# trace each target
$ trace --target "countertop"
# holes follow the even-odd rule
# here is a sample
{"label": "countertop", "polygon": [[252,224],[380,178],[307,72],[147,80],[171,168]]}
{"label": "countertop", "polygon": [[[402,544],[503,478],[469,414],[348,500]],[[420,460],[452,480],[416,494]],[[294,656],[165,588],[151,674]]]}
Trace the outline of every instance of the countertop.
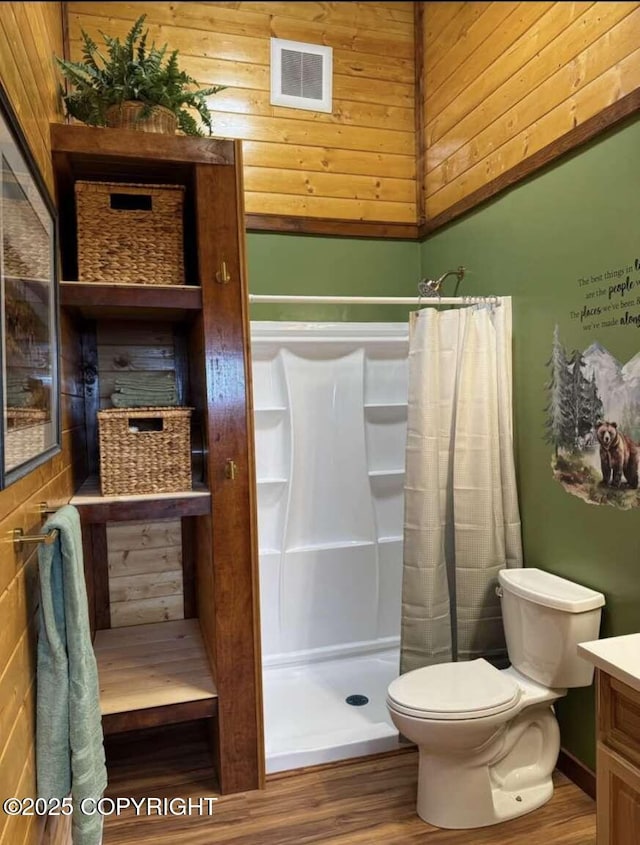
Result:
{"label": "countertop", "polygon": [[607,638],[578,644],[578,654],[585,659],[592,663],[599,669],[640,692],[640,633]]}

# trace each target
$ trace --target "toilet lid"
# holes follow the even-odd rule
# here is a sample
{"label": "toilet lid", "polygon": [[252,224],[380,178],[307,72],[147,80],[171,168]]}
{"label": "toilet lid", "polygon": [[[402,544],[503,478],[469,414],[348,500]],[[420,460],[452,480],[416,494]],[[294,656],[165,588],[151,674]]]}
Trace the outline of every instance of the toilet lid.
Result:
{"label": "toilet lid", "polygon": [[518,703],[520,696],[520,688],[514,680],[483,659],[468,662],[448,663],[434,665],[409,672],[394,680],[388,688],[388,704],[402,712],[424,718],[447,720],[478,718],[508,711]]}

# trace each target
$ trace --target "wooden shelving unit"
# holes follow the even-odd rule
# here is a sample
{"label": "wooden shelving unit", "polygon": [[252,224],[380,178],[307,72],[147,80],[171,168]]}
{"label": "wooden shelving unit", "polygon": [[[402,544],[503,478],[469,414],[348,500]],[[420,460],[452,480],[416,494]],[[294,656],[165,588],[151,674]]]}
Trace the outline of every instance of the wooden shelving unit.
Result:
{"label": "wooden shelving unit", "polygon": [[[100,678],[103,725],[106,733],[135,730],[195,719],[209,719],[216,751],[217,779],[223,794],[261,787],[264,775],[254,459],[248,348],[248,300],[245,277],[241,150],[239,142],[54,124],[51,128],[52,155],[59,211],[62,278],[78,279],[77,237],[74,187],[77,180],[184,186],[184,265],[187,284],[172,286],[66,281],[61,284],[63,355],[68,365],[70,402],[64,412],[73,436],[76,493],[72,499],[82,518],[85,570]],[[118,372],[166,370],[169,362],[180,404],[192,407],[194,478],[205,479],[190,492],[131,496],[100,496],[96,474],[98,466],[97,410],[109,404]],[[178,550],[166,583],[182,583],[183,593],[171,593],[173,620],[111,628],[109,539],[120,522],[152,523],[179,519]],[[157,584],[140,586],[140,573],[129,574],[126,569],[113,593],[122,596],[130,589],[161,599]],[[232,477],[226,472],[229,460],[237,467]],[[175,619],[183,600],[184,619]]]}

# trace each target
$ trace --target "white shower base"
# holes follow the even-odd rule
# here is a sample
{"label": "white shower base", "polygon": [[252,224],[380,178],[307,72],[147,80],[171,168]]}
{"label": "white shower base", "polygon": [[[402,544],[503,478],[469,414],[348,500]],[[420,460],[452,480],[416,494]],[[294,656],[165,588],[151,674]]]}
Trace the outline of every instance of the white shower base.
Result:
{"label": "white shower base", "polygon": [[[263,674],[266,751],[266,771],[271,773],[393,750],[399,747],[398,734],[389,717],[385,702],[387,687],[398,674],[399,652],[395,649],[361,656],[308,663],[303,666],[266,667]],[[361,694],[369,697],[369,703],[363,706],[351,706],[344,699],[351,694]]]}

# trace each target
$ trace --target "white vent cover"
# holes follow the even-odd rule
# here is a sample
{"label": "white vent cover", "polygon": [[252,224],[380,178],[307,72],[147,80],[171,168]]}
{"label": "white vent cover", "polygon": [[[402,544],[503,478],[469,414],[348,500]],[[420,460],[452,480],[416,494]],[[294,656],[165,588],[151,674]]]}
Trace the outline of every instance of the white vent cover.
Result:
{"label": "white vent cover", "polygon": [[332,48],[324,46],[273,38],[271,42],[271,103],[275,105],[317,111],[332,112]]}

